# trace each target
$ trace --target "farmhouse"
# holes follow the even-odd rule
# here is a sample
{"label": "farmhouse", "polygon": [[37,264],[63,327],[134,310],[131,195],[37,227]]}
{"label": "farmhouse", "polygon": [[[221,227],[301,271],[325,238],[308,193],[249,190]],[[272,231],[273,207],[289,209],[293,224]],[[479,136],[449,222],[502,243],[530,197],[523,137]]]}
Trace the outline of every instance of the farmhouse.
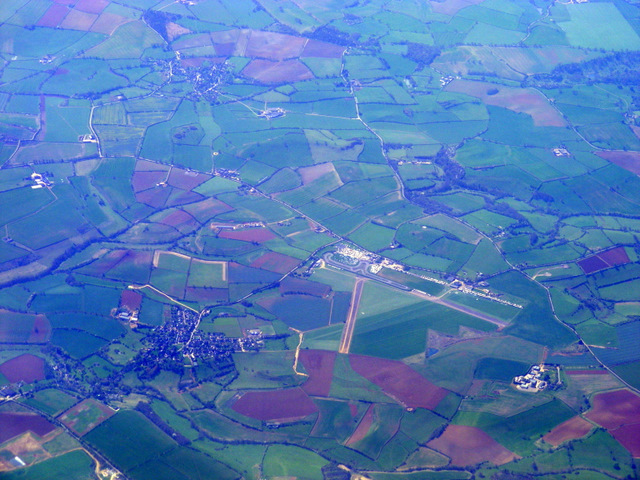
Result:
{"label": "farmhouse", "polygon": [[282,117],[285,115],[286,111],[283,109],[279,107],[275,108],[269,108],[262,111],[261,112],[258,116],[263,117],[268,119],[272,119]]}
{"label": "farmhouse", "polygon": [[30,177],[35,183],[35,185],[32,185],[31,188],[35,189],[44,187],[48,187],[52,186],[52,182],[50,182],[47,178],[40,174],[33,172]]}
{"label": "farmhouse", "polygon": [[556,157],[568,157],[570,156],[570,152],[567,149],[563,148],[555,148],[554,147],[553,152]]}

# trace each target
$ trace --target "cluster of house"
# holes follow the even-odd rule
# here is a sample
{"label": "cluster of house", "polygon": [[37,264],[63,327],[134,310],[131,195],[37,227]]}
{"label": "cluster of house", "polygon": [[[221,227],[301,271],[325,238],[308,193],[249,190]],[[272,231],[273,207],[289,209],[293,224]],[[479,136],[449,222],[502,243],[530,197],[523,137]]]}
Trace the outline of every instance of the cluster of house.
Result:
{"label": "cluster of house", "polygon": [[544,365],[533,365],[527,374],[523,376],[516,376],[513,381],[517,389],[535,392],[543,390],[549,386],[547,382],[541,378],[545,370]]}

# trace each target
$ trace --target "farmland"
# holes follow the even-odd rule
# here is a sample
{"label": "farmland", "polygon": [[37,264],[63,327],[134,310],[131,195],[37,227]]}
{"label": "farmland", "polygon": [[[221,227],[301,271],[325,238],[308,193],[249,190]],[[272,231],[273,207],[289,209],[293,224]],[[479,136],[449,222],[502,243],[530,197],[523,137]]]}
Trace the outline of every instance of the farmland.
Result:
{"label": "farmland", "polygon": [[[567,2],[475,0],[359,2],[297,1],[17,0],[0,2],[0,425],[0,476],[10,478],[88,478],[101,468],[134,480],[248,479],[389,479],[630,478],[637,476],[640,367],[640,99],[637,90],[640,61],[640,5],[632,1]],[[544,388],[517,389],[512,378],[528,373],[533,365],[543,365]]]}

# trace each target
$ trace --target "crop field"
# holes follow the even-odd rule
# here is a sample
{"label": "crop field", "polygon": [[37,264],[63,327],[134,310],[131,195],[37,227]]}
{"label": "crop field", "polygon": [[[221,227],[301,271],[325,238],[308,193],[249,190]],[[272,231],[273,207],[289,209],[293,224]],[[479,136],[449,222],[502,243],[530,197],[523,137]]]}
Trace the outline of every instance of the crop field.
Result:
{"label": "crop field", "polygon": [[51,330],[50,323],[45,315],[30,315],[7,311],[0,311],[0,341],[7,343],[44,343],[49,339]]}
{"label": "crop field", "polygon": [[[589,32],[607,41],[597,44],[599,48],[611,50],[636,49],[640,48],[640,38],[613,3],[607,4],[571,5],[564,6],[570,18],[560,22],[560,26],[565,32],[572,45],[584,47],[594,47],[594,43],[585,37],[584,32]],[[599,19],[606,17],[608,20],[605,26]]]}
{"label": "crop field", "polygon": [[81,450],[75,450],[59,456],[49,459],[26,468],[9,472],[3,472],[4,477],[11,480],[35,480],[43,478],[59,477],[62,476],[70,480],[83,480],[90,477],[93,473],[94,469],[94,464],[93,460],[88,454]]}
{"label": "crop field", "polygon": [[527,373],[530,365],[520,362],[495,358],[487,357],[480,360],[477,364],[474,376],[480,379],[490,379],[502,381],[510,383],[515,376],[523,375]]}
{"label": "crop field", "polygon": [[[331,319],[332,301],[327,299],[294,294],[275,298],[270,298],[260,301],[261,305],[281,319],[288,325],[299,330],[305,331],[310,330],[328,325]],[[300,312],[306,312],[304,316],[300,315]]]}
{"label": "crop field", "polygon": [[447,394],[446,390],[436,386],[406,365],[401,362],[358,355],[351,355],[349,359],[351,367],[358,373],[380,387],[385,393],[408,407],[414,408],[419,407],[434,410]]}
{"label": "crop field", "polygon": [[305,349],[300,351],[299,358],[303,366],[309,377],[301,388],[308,394],[314,396],[328,396],[330,391],[333,374],[336,352],[319,350],[309,350]]}
{"label": "crop field", "polygon": [[601,151],[596,154],[618,166],[636,174],[640,174],[640,153],[627,151]]}
{"label": "crop field", "polygon": [[0,412],[0,419],[4,428],[0,432],[0,444],[16,436],[28,431],[32,432],[40,437],[44,437],[53,431],[56,427],[44,418],[38,415],[27,413],[12,413]]}
{"label": "crop field", "polygon": [[368,408],[360,404],[351,403],[344,401],[315,399],[315,402],[319,409],[319,414],[310,436],[324,438],[334,438],[341,443],[345,442],[353,433],[354,424],[362,414],[365,407],[368,412]]}
{"label": "crop field", "polygon": [[53,388],[49,389],[40,390],[34,393],[33,397],[25,400],[28,405],[32,406],[45,413],[54,416],[72,406],[77,400],[76,398],[61,391]]}
{"label": "crop field", "polygon": [[542,437],[544,441],[556,447],[565,442],[581,438],[587,435],[592,430],[593,425],[581,417],[579,415],[564,422],[556,427],[550,432]]}
{"label": "crop field", "polygon": [[601,393],[596,395],[593,399],[593,409],[586,414],[587,418],[601,425],[608,430],[615,430],[623,425],[639,423],[636,421],[640,415],[640,397],[628,390],[616,390],[616,391]]}
{"label": "crop field", "polygon": [[64,413],[58,419],[77,434],[81,436],[85,434],[115,414],[114,410],[102,404],[95,400],[85,400]]}
{"label": "crop field", "polygon": [[[459,412],[454,421],[458,424],[465,424],[478,427],[504,446],[519,454],[528,454],[532,448],[532,444],[528,443],[527,439],[538,439],[549,432],[558,425],[574,416],[576,413],[559,400],[555,399],[549,402],[505,419],[490,414],[473,412]],[[543,416],[532,417],[535,413]]]}
{"label": "crop field", "polygon": [[45,365],[44,360],[40,357],[29,354],[22,354],[5,362],[0,365],[0,373],[11,383],[16,383],[20,382],[31,383],[45,378],[45,373],[44,369]]}
{"label": "crop field", "polygon": [[463,466],[488,461],[497,465],[501,465],[512,461],[519,457],[498,443],[480,429],[473,427],[458,425],[449,425],[445,430],[441,436],[426,445],[446,455],[451,458],[451,464],[457,466]]}
{"label": "crop field", "polygon": [[402,414],[402,409],[396,406],[379,404],[370,406],[351,437],[346,441],[345,445],[364,454],[370,458],[375,459],[379,457],[383,449],[391,440],[397,432]]}
{"label": "crop field", "polygon": [[273,391],[258,391],[245,393],[236,401],[232,405],[233,410],[243,415],[263,421],[276,422],[288,422],[298,420],[314,413],[317,411],[317,407],[307,395],[304,391],[298,388]]}
{"label": "crop field", "polygon": [[127,471],[150,460],[168,452],[176,446],[175,442],[163,433],[139,413],[132,411],[121,411],[85,435],[85,440],[89,442],[115,462],[118,467]]}
{"label": "crop field", "polygon": [[562,127],[566,124],[561,116],[548,102],[543,96],[532,90],[499,86],[488,83],[462,81],[456,80],[447,87],[447,91],[463,93],[479,98],[486,104],[507,108],[519,113],[528,113],[533,119],[535,125],[540,126]]}

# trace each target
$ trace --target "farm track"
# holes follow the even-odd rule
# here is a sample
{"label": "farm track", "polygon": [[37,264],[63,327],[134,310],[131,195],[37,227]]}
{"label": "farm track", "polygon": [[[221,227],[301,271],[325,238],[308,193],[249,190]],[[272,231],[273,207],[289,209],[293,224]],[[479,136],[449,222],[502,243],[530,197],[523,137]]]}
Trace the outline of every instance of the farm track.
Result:
{"label": "farm track", "polygon": [[351,299],[349,310],[343,331],[339,347],[339,353],[349,353],[357,318],[357,314],[364,286],[366,279],[362,278],[358,278],[355,283]]}
{"label": "farm track", "polygon": [[177,300],[165,293],[153,286],[149,284],[144,285],[137,286],[135,285],[129,285],[128,288],[134,290],[140,290],[148,288],[163,296],[172,302],[184,308],[192,311],[198,314],[202,313],[193,308]]}

